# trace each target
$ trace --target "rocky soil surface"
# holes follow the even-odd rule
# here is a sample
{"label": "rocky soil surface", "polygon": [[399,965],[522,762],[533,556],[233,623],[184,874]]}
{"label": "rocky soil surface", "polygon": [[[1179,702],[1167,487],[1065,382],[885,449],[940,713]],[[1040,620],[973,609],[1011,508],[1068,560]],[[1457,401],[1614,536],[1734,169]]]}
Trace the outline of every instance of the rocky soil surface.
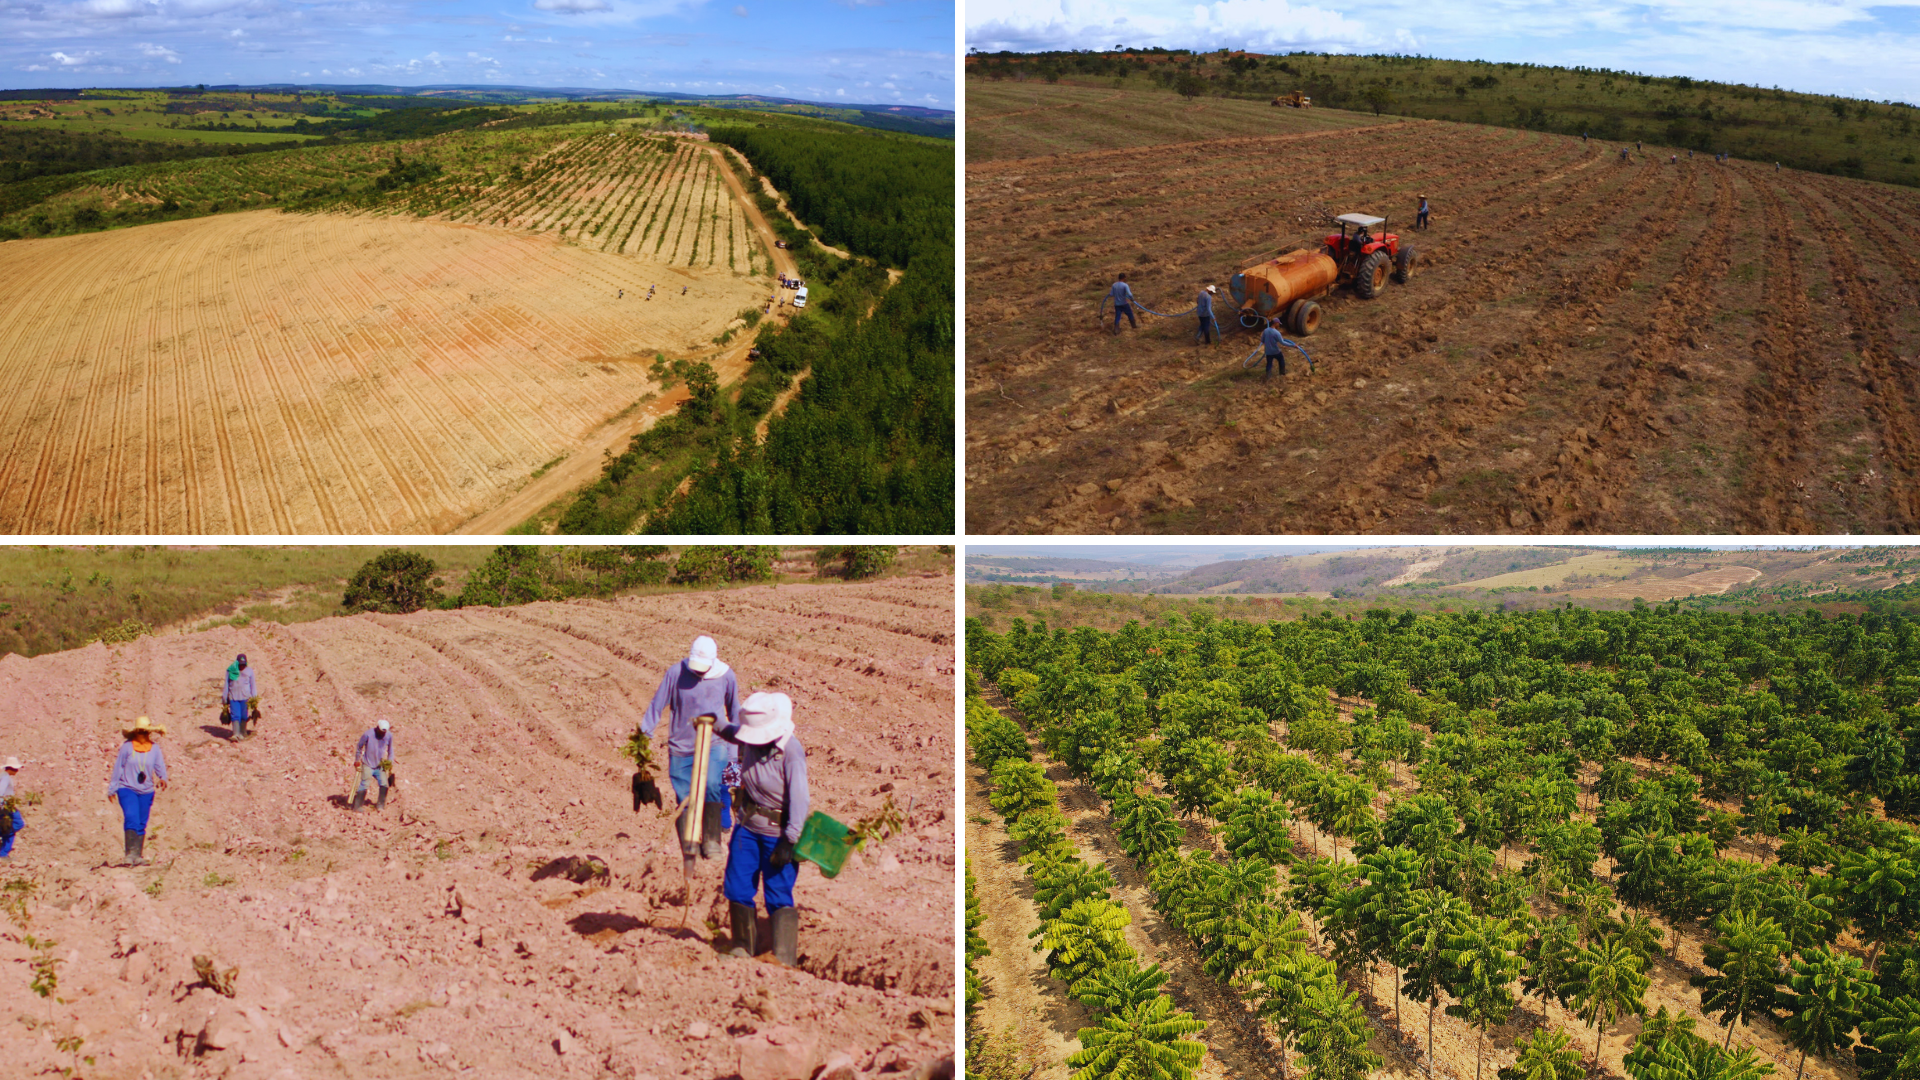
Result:
{"label": "rocky soil surface", "polygon": [[[248,626],[0,661],[0,754],[20,755],[28,825],[0,879],[11,902],[0,927],[0,1072],[31,1077],[74,1066],[84,1078],[542,1076],[645,1078],[931,1076],[954,1053],[954,581],[946,576],[852,585],[806,585]],[[703,863],[684,885],[670,814],[631,811],[630,768],[616,753],[666,668],[698,633],[714,635],[743,688],[788,692],[809,758],[814,807],[852,824],[893,798],[907,814],[906,832],[856,854],[836,880],[805,863],[795,892],[801,913],[800,966],[728,958],[720,863]],[[156,800],[144,869],[119,868],[120,819],[103,786],[123,721],[143,713],[164,724],[173,785]],[[395,725],[398,785],[384,812],[348,813],[355,738],[383,715]],[[232,745],[216,719],[224,665],[244,651],[258,670],[265,716],[252,740]],[[53,961],[58,983],[47,998],[34,993],[35,963]],[[592,857],[606,864],[602,875],[554,873]],[[209,986],[237,967],[231,998]]]}

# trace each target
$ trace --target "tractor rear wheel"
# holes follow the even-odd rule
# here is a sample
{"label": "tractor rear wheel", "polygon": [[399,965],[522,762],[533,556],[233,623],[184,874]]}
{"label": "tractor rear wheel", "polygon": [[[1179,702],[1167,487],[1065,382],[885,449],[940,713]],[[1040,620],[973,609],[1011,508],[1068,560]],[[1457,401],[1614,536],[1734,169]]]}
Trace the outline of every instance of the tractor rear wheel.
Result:
{"label": "tractor rear wheel", "polygon": [[1354,276],[1355,291],[1362,299],[1373,299],[1383,290],[1389,278],[1390,268],[1389,258],[1385,252],[1378,250],[1362,258]]}
{"label": "tractor rear wheel", "polygon": [[1321,321],[1323,313],[1318,304],[1311,300],[1301,299],[1294,302],[1287,311],[1283,323],[1298,336],[1303,337],[1311,336],[1316,330]]}
{"label": "tractor rear wheel", "polygon": [[1417,255],[1415,249],[1410,245],[1402,245],[1394,261],[1396,267],[1391,279],[1398,284],[1405,284],[1410,278]]}

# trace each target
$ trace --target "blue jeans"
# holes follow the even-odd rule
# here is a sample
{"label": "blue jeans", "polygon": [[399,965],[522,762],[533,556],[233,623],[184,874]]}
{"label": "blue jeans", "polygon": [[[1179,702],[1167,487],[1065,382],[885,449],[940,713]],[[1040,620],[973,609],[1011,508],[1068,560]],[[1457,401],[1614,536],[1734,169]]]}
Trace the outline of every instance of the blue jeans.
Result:
{"label": "blue jeans", "polygon": [[1265,358],[1266,364],[1265,369],[1266,375],[1271,375],[1276,364],[1278,365],[1279,373],[1284,377],[1286,373],[1286,361],[1284,353],[1266,353]]}
{"label": "blue jeans", "polygon": [[10,857],[18,832],[24,828],[24,820],[20,812],[16,810],[11,813],[11,828],[0,842],[0,858]]}
{"label": "blue jeans", "polygon": [[154,792],[136,792],[123,788],[116,793],[123,810],[123,827],[128,830],[144,834],[147,829],[148,821],[155,795]]}
{"label": "blue jeans", "polygon": [[[722,773],[728,761],[724,744],[716,740],[710,751],[706,792],[706,802],[718,802],[722,808],[722,829],[731,829],[730,801],[721,780]],[[669,753],[669,779],[678,803],[685,803],[688,799],[691,785],[694,759],[693,754],[679,755]]]}
{"label": "blue jeans", "polygon": [[248,714],[248,702],[244,699],[228,701],[228,716],[233,729],[233,737],[237,739],[244,737]]}
{"label": "blue jeans", "polygon": [[1131,305],[1124,303],[1115,304],[1114,329],[1117,333],[1120,321],[1123,315],[1127,320],[1129,325],[1137,329],[1137,325]]}
{"label": "blue jeans", "polygon": [[387,787],[389,780],[387,774],[379,768],[366,768],[362,767],[360,781],[355,790],[356,795],[363,793],[367,790],[369,776],[382,788]]}
{"label": "blue jeans", "polygon": [[767,911],[794,906],[792,890],[797,877],[798,858],[778,870],[772,869],[765,864],[781,838],[761,836],[741,827],[733,831],[722,891],[729,901],[749,906],[754,905],[758,888],[763,883]]}

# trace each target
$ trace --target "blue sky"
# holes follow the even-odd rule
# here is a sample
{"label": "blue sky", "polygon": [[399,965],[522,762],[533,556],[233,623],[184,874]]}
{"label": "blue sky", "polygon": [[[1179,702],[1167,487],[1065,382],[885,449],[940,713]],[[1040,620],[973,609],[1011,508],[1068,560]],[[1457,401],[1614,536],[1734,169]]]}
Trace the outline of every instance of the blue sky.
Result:
{"label": "blue sky", "polygon": [[1598,0],[1229,0],[1198,4],[1159,0],[969,0],[965,14],[967,47],[985,50],[1108,49],[1117,44],[1146,47],[1420,54],[1446,58],[1591,66],[1920,104],[1920,0],[1873,3],[1858,0],[1655,0],[1643,4]]}
{"label": "blue sky", "polygon": [[953,0],[743,0],[0,0],[0,85],[19,88],[290,82],[485,83],[508,85],[610,87],[702,94],[757,93],[813,100],[953,108]]}

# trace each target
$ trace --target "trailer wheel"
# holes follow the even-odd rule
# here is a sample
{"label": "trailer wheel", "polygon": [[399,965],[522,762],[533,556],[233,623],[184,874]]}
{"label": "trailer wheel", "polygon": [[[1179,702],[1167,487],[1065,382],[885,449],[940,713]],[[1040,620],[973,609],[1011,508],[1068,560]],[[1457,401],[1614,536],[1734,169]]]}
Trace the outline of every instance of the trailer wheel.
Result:
{"label": "trailer wheel", "polygon": [[1391,279],[1398,284],[1404,284],[1409,280],[1417,257],[1415,249],[1410,245],[1402,245],[1395,260],[1395,269]]}
{"label": "trailer wheel", "polygon": [[1288,310],[1285,325],[1297,335],[1303,337],[1311,336],[1315,332],[1323,317],[1322,309],[1314,301],[1302,299],[1295,301]]}
{"label": "trailer wheel", "polygon": [[1357,295],[1364,299],[1373,299],[1383,290],[1389,278],[1390,268],[1389,258],[1384,251],[1376,251],[1362,258],[1354,276],[1354,285]]}

